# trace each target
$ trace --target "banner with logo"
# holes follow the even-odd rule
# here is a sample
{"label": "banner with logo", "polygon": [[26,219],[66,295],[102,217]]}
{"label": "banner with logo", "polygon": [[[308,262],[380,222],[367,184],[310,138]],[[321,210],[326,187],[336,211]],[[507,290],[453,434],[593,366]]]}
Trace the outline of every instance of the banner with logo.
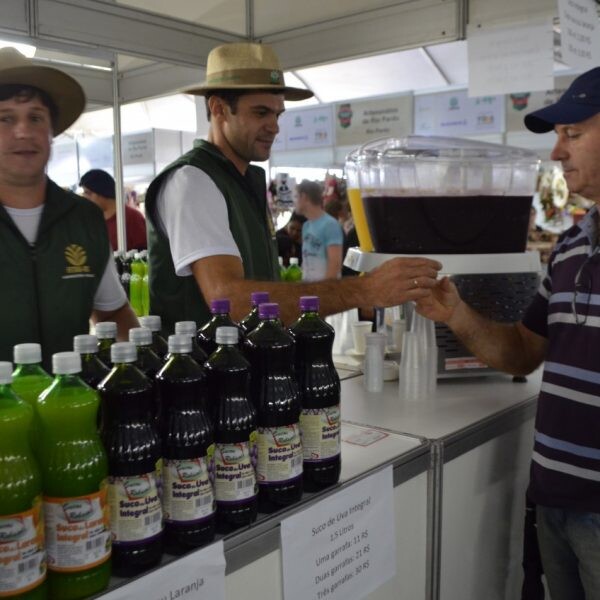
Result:
{"label": "banner with logo", "polygon": [[332,105],[323,107],[295,110],[284,113],[280,120],[280,128],[283,134],[286,150],[298,150],[302,149],[329,146],[333,145]]}
{"label": "banner with logo", "polygon": [[561,76],[556,78],[554,89],[543,91],[514,93],[506,95],[506,131],[526,131],[523,120],[524,115],[531,112],[552,104],[557,101],[577,76],[573,75],[571,76]]}
{"label": "banner with logo", "polygon": [[433,94],[415,96],[414,132],[418,135],[434,135],[452,137],[498,133],[504,131],[504,103],[503,96],[485,96],[474,98],[469,98],[466,90]]}
{"label": "banner with logo", "polygon": [[339,103],[334,105],[335,117],[335,140],[337,146],[356,146],[377,138],[395,136],[400,137],[408,135],[412,132],[412,95],[402,95],[394,97]]}

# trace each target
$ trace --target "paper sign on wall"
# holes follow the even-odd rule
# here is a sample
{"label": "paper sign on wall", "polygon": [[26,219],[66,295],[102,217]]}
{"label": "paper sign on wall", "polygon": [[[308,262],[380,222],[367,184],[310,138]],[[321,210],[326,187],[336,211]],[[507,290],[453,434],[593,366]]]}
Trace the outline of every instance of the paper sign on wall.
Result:
{"label": "paper sign on wall", "polygon": [[203,600],[207,598],[214,600],[225,600],[225,562],[223,541],[221,540],[204,548],[187,555],[171,563],[102,596],[103,600],[138,600],[142,598],[146,600]]}
{"label": "paper sign on wall", "polygon": [[487,26],[483,27],[469,26],[468,34],[469,96],[483,96],[531,90],[545,90],[553,88],[553,64],[554,60],[552,19],[548,19],[524,24],[515,23],[510,26]]}
{"label": "paper sign on wall", "polygon": [[573,67],[585,70],[598,66],[600,62],[600,22],[597,11],[597,5],[595,0],[558,0],[558,7],[561,31],[561,49],[563,62]]}
{"label": "paper sign on wall", "polygon": [[350,600],[363,598],[396,574],[396,547],[393,502],[393,475],[391,466],[325,499],[311,507],[284,520],[281,524],[281,540],[284,596],[285,600]]}

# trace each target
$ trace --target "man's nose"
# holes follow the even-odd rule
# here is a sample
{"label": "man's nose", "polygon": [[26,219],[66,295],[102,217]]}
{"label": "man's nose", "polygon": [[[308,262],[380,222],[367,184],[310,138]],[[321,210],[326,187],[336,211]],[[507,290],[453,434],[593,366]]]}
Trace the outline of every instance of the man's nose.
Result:
{"label": "man's nose", "polygon": [[32,127],[31,123],[26,119],[18,119],[15,125],[14,132],[16,137],[21,138],[26,138],[31,135]]}
{"label": "man's nose", "polygon": [[558,161],[564,160],[568,154],[566,150],[564,142],[560,135],[556,140],[555,144],[550,155],[551,160]]}
{"label": "man's nose", "polygon": [[279,126],[278,118],[277,116],[273,116],[273,118],[268,121],[267,126],[269,132],[274,134],[274,135],[278,134],[280,129]]}

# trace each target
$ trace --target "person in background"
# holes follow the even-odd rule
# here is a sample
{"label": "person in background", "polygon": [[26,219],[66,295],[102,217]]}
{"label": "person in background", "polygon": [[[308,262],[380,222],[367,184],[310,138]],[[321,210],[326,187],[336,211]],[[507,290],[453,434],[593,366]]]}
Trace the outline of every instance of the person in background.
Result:
{"label": "person in background", "polygon": [[276,232],[276,237],[278,250],[278,254],[283,260],[283,266],[289,267],[289,260],[292,256],[298,258],[300,266],[302,262],[302,226],[307,219],[294,211],[285,226],[280,229]]}
{"label": "person in background", "polygon": [[[85,173],[81,178],[79,184],[83,189],[82,195],[90,200],[102,210],[108,231],[109,239],[113,250],[118,250],[115,181],[110,174],[103,170],[93,169]],[[125,208],[126,240],[127,249],[135,249],[140,250],[147,248],[145,219],[142,213],[126,203]]]}
{"label": "person in background", "polygon": [[2,285],[0,320],[0,360],[11,361],[14,344],[36,341],[42,345],[44,364],[49,369],[52,353],[71,350],[74,335],[88,333],[90,317],[94,322],[111,320],[117,322],[119,339],[126,340],[129,328],[139,325],[119,281],[101,211],[91,203],[76,195],[63,190],[46,176],[46,170],[53,137],[63,132],[79,117],[85,107],[85,95],[77,81],[58,69],[39,65],[23,56],[13,48],[2,48],[0,52],[0,258],[0,278]]}
{"label": "person in background", "polygon": [[280,303],[282,320],[289,324],[297,317],[299,296],[316,294],[321,300],[321,314],[327,315],[359,306],[391,306],[428,295],[441,267],[437,262],[422,258],[392,260],[363,277],[312,283],[280,282],[275,232],[267,204],[266,176],[264,170],[249,163],[267,160],[279,130],[278,119],[285,109],[284,100],[303,100],[313,95],[309,90],[286,86],[279,61],[270,45],[255,43],[233,43],[216,47],[208,56],[205,83],[186,92],[205,96],[209,124],[208,140],[195,140],[193,149],[168,166],[149,186],[146,196],[146,213],[148,220],[151,312],[162,316],[165,332],[170,332],[178,320],[195,320],[200,326],[210,318],[209,304],[213,299],[230,298],[232,319],[239,320],[248,310],[250,293],[257,290],[268,291],[273,302]]}
{"label": "person in background", "polygon": [[325,207],[325,211],[334,218],[336,219],[342,228],[343,236],[342,263],[342,276],[352,276],[357,275],[357,272],[343,265],[348,249],[353,246],[358,246],[358,241],[355,229],[353,223],[349,206],[347,201],[337,198],[330,201]]}
{"label": "person in background", "polygon": [[340,278],[341,273],[343,253],[344,233],[338,221],[324,210],[323,203],[322,187],[319,183],[305,180],[296,186],[296,210],[307,219],[302,228],[303,280],[308,281],[316,281]]}
{"label": "person in background", "polygon": [[542,564],[552,600],[594,600],[600,598],[600,362],[597,355],[600,344],[600,246],[599,242],[600,166],[600,67],[578,76],[557,102],[525,116],[525,126],[535,133],[556,132],[556,141],[550,158],[561,162],[569,190],[594,201],[595,205],[585,217],[560,237],[549,261],[547,273],[521,323],[502,324],[486,320],[461,299],[455,286],[446,277],[439,282],[431,295],[418,301],[418,313],[445,323],[474,354],[491,367],[517,375],[526,375],[544,363],[543,379],[538,402],[528,499],[536,505],[537,533]]}

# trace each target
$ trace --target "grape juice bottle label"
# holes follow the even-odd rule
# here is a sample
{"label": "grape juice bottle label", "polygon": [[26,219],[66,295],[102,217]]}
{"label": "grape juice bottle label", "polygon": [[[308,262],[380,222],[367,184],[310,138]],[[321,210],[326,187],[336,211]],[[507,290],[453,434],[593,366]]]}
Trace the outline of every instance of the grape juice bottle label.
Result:
{"label": "grape juice bottle label", "polygon": [[238,443],[215,443],[213,459],[215,495],[218,502],[236,502],[249,499],[257,495],[256,476],[251,454],[251,446],[249,442],[242,442]]}
{"label": "grape juice bottle label", "polygon": [[110,519],[112,538],[115,543],[124,542],[138,542],[151,538],[160,534],[162,530],[162,509],[157,487],[157,476],[156,471],[142,475],[137,475],[117,477],[109,477],[108,502],[110,509]]}
{"label": "grape juice bottle label", "polygon": [[0,598],[7,598],[24,593],[35,588],[45,580],[46,566],[44,547],[44,526],[41,517],[41,499],[37,497],[31,510],[0,517]]}
{"label": "grape juice bottle label", "polygon": [[163,501],[164,517],[166,521],[185,522],[191,522],[201,520],[212,515],[216,510],[214,495],[208,471],[208,462],[205,456],[195,459],[165,460],[163,467]]}
{"label": "grape juice bottle label", "polygon": [[276,427],[259,427],[257,439],[258,462],[257,467],[257,477],[260,484],[265,483],[288,481],[302,476],[303,451],[300,436],[300,430],[298,424]]}
{"label": "grape juice bottle label", "polygon": [[335,406],[317,409],[303,409],[300,416],[300,425],[304,462],[316,462],[338,456],[341,452],[340,419],[340,406]]}
{"label": "grape juice bottle label", "polygon": [[71,572],[82,571],[101,564],[109,559],[111,551],[110,529],[106,507],[107,497],[106,485],[103,485],[100,491],[96,493],[72,498],[58,498],[44,497],[44,513],[46,533],[46,545],[48,557],[48,567],[51,571],[62,572]]}

